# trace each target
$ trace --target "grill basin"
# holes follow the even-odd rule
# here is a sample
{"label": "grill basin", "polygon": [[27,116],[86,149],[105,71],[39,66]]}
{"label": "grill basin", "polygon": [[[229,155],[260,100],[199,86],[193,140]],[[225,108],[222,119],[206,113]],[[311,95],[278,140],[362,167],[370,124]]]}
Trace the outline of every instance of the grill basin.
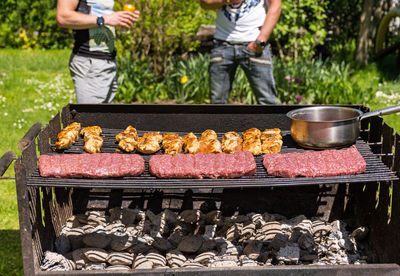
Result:
{"label": "grill basin", "polygon": [[[391,242],[400,238],[398,209],[397,205],[392,205],[392,221],[387,225],[387,207],[390,201],[388,190],[393,186],[393,202],[399,199],[397,174],[399,170],[400,137],[378,117],[362,121],[361,139],[355,144],[367,161],[371,174],[364,178],[346,177],[311,179],[302,178],[291,180],[269,177],[258,162],[258,174],[254,177],[232,180],[160,180],[146,174],[138,178],[104,180],[42,179],[37,172],[36,145],[41,155],[53,153],[52,147],[61,128],[60,120],[65,125],[73,121],[81,122],[83,126],[99,125],[107,131],[104,152],[116,150],[116,146],[111,138],[118,131],[131,124],[141,131],[186,132],[200,133],[206,129],[214,129],[220,134],[230,130],[241,132],[254,126],[261,129],[280,127],[284,134],[284,152],[302,150],[290,141],[289,129],[291,124],[284,114],[300,106],[207,106],[119,105],[68,105],[63,108],[61,119],[58,113],[40,133],[37,139],[29,143],[15,164],[22,246],[33,250],[23,250],[25,275],[47,275],[52,273],[40,271],[39,264],[45,250],[53,250],[56,236],[68,217],[90,210],[107,210],[116,206],[149,209],[156,213],[165,208],[179,210],[196,209],[206,202],[231,212],[266,211],[292,217],[303,213],[306,217],[319,216],[329,220],[338,219],[344,220],[351,226],[363,225],[370,229],[369,242],[374,253],[371,257],[373,264],[358,266],[351,265],[328,267],[297,266],[293,267],[270,267],[253,269],[255,274],[285,275],[307,273],[326,275],[339,275],[343,270],[352,275],[366,275],[370,274],[398,275],[400,249]],[[191,269],[179,270],[166,270],[134,271],[129,273],[170,274],[196,274],[201,271]],[[207,269],[210,274],[232,273],[238,275],[247,274],[249,269]],[[39,186],[43,187],[44,226],[42,220]],[[378,185],[380,189],[378,208],[375,208],[375,198]],[[68,152],[80,152],[82,147],[78,144]],[[351,106],[362,110],[367,111],[363,106]],[[82,275],[99,274],[89,271]]]}

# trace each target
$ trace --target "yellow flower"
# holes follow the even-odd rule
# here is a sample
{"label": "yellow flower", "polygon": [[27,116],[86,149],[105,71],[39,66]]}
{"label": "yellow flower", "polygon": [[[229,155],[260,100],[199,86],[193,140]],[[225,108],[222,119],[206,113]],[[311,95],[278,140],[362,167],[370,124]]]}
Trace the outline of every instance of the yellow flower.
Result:
{"label": "yellow flower", "polygon": [[187,83],[188,79],[186,75],[182,77],[181,76],[180,83],[183,84]]}

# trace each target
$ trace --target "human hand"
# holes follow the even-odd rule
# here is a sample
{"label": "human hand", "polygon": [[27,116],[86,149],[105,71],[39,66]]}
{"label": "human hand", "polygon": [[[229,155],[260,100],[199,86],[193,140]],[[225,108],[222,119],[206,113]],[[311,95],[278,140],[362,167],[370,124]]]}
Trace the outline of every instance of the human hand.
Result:
{"label": "human hand", "polygon": [[133,23],[137,21],[141,13],[137,10],[133,11],[135,12],[123,11],[116,11],[109,15],[103,16],[105,23],[103,24],[114,26],[119,26],[127,28],[131,27]]}
{"label": "human hand", "polygon": [[250,43],[249,43],[247,47],[248,50],[250,51],[258,54],[263,52],[264,48],[258,44],[254,41]]}

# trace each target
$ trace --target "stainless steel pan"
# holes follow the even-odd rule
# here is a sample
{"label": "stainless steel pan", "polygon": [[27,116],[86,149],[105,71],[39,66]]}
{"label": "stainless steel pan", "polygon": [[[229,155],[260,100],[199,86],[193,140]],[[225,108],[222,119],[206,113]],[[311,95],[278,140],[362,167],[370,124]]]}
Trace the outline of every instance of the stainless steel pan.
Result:
{"label": "stainless steel pan", "polygon": [[360,125],[360,121],[365,118],[376,116],[392,114],[400,111],[400,105],[390,107],[366,113],[357,109],[345,107],[333,106],[319,106],[302,108],[290,111],[287,115],[291,120],[291,136],[299,145],[308,148],[329,148],[349,145],[355,142],[359,135]]}

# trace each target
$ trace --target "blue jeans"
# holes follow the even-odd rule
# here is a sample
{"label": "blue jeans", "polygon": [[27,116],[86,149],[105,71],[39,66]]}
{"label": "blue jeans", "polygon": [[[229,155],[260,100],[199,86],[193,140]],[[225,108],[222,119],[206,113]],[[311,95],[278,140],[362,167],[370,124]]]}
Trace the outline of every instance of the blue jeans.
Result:
{"label": "blue jeans", "polygon": [[212,104],[225,104],[227,103],[238,64],[242,67],[259,104],[279,104],[274,80],[271,54],[268,44],[262,53],[258,54],[252,52],[246,49],[247,44],[230,44],[226,42],[214,39],[214,45],[211,54],[209,69],[210,87],[210,98]]}

